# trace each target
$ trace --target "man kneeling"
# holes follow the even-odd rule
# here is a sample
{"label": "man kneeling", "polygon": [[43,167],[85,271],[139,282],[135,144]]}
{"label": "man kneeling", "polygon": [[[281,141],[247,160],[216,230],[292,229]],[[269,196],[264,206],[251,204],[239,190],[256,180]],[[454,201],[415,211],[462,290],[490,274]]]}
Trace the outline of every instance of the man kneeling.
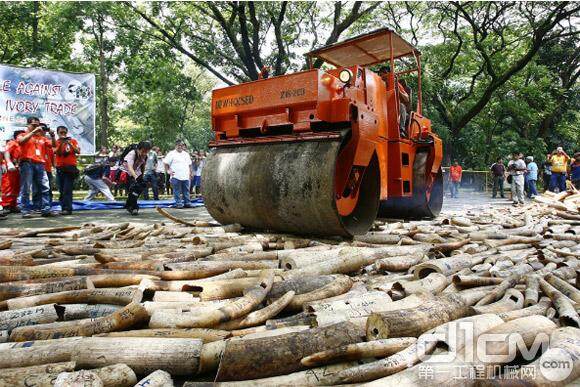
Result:
{"label": "man kneeling", "polygon": [[87,167],[84,172],[85,176],[84,177],[85,183],[88,185],[89,191],[88,195],[83,199],[86,201],[94,200],[93,199],[97,194],[102,193],[108,201],[115,201],[115,198],[111,192],[110,186],[115,184],[109,178],[110,169],[117,162],[117,158],[110,158],[105,162],[92,165]]}

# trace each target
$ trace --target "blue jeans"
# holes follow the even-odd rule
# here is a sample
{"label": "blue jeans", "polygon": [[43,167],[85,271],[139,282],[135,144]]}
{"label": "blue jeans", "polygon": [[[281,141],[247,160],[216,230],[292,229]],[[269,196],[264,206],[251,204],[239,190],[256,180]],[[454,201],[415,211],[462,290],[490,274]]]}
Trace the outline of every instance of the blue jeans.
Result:
{"label": "blue jeans", "polygon": [[457,198],[460,184],[460,182],[451,181],[450,188],[451,197],[453,198]]}
{"label": "blue jeans", "polygon": [[552,172],[550,183],[550,191],[554,192],[555,188],[559,188],[559,191],[562,192],[566,191],[566,173],[558,172]]}
{"label": "blue jeans", "polygon": [[493,176],[493,183],[492,196],[494,199],[497,195],[498,190],[501,197],[504,198],[504,177],[502,176]]}
{"label": "blue jeans", "polygon": [[188,206],[190,205],[190,196],[189,192],[190,186],[190,180],[179,180],[172,177],[170,181],[173,188],[173,192],[174,196],[175,204],[177,207],[181,207],[185,205]]}
{"label": "blue jeans", "polygon": [[533,196],[537,196],[538,194],[538,193],[536,185],[536,180],[529,180],[527,181],[528,187],[528,198],[530,198]]}
{"label": "blue jeans", "polygon": [[60,195],[60,199],[59,199],[62,211],[72,211],[73,201],[73,188],[76,177],[76,173],[65,172],[63,169],[57,168],[57,177],[58,187]]}
{"label": "blue jeans", "polygon": [[[27,213],[33,210],[39,210],[43,213],[49,213],[51,208],[49,197],[49,190],[50,192],[49,181],[43,163],[34,163],[27,161],[20,163],[20,179],[21,205],[23,213]],[[32,192],[32,206],[30,202],[30,195]]]}
{"label": "blue jeans", "polygon": [[[153,193],[153,200],[159,200],[159,194],[158,177],[156,173],[154,172],[150,172],[152,173],[146,173],[143,178],[144,183],[150,183]],[[147,185],[144,192],[144,198],[145,200],[149,200],[149,186]]]}
{"label": "blue jeans", "polygon": [[52,172],[46,172],[48,180],[49,188],[49,202],[51,207],[52,207],[53,199],[53,188],[54,190],[53,181],[53,176]]}

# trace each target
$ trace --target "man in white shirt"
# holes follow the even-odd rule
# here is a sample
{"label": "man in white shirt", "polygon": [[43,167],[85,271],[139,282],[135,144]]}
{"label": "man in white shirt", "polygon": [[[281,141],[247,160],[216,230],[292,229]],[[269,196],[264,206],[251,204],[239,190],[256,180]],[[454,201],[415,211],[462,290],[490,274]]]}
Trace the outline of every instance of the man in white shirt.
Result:
{"label": "man in white shirt", "polygon": [[176,143],[175,150],[170,151],[163,160],[167,174],[171,177],[170,181],[173,188],[173,192],[175,201],[175,208],[191,208],[189,191],[190,187],[190,183],[193,174],[192,165],[192,161],[188,153],[184,149],[184,145],[181,140],[177,140]]}

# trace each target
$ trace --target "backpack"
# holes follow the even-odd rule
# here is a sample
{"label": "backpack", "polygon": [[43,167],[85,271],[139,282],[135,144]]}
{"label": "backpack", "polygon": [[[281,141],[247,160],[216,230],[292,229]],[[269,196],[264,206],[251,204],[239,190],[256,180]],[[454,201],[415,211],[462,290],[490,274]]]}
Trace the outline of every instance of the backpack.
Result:
{"label": "backpack", "polygon": [[128,153],[134,150],[137,150],[138,144],[131,144],[126,147],[125,148],[119,157],[120,164],[121,164],[125,161],[124,160]]}

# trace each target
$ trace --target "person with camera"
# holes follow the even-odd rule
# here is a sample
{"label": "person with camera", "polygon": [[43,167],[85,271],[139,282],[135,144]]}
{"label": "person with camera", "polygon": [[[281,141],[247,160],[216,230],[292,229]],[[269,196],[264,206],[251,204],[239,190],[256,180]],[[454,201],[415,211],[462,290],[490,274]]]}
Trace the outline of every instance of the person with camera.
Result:
{"label": "person with camera", "polygon": [[138,199],[145,189],[146,185],[143,181],[143,175],[148,154],[152,147],[151,143],[147,141],[142,141],[129,151],[126,154],[123,158],[122,170],[128,173],[128,193],[125,208],[131,215],[137,215],[139,210]]}
{"label": "person with camera", "polygon": [[58,139],[55,145],[56,163],[58,187],[60,195],[61,215],[72,215],[73,190],[74,183],[79,174],[77,166],[77,155],[80,154],[80,148],[77,141],[68,136],[68,129],[64,126],[57,126]]}
{"label": "person with camera", "polygon": [[[27,117],[27,128],[26,132],[21,134],[17,137],[17,141],[21,148],[20,171],[21,179],[20,186],[22,213],[22,218],[31,218],[33,212],[40,212],[44,217],[52,216],[49,198],[49,184],[47,175],[45,169],[45,149],[46,139],[43,134],[43,130],[37,117]],[[32,192],[32,205],[30,198]]]}
{"label": "person with camera", "polygon": [[555,151],[550,158],[551,166],[551,172],[550,191],[555,192],[557,188],[559,192],[565,192],[566,190],[567,171],[568,165],[570,158],[561,146]]}

